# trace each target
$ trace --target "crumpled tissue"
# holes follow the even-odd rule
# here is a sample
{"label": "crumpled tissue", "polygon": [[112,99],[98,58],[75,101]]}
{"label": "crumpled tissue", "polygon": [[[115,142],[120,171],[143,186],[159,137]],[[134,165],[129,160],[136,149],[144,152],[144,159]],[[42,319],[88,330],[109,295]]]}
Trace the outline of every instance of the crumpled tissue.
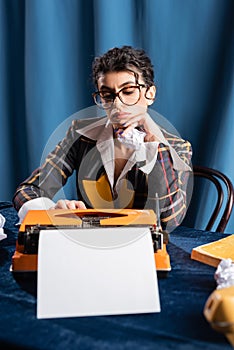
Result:
{"label": "crumpled tissue", "polygon": [[133,129],[133,130],[128,132],[125,136],[121,136],[121,134],[118,134],[117,139],[127,147],[135,150],[139,150],[141,146],[144,142],[144,138],[146,134],[145,132],[137,130],[138,129]]}
{"label": "crumpled tissue", "polygon": [[1,213],[0,215],[0,240],[1,240],[7,237],[7,236],[4,232],[3,228],[5,223],[5,218]]}
{"label": "crumpled tissue", "polygon": [[227,258],[229,259],[222,259],[217,268],[214,276],[217,283],[217,289],[226,288],[234,285],[234,264],[232,260],[233,259]]}

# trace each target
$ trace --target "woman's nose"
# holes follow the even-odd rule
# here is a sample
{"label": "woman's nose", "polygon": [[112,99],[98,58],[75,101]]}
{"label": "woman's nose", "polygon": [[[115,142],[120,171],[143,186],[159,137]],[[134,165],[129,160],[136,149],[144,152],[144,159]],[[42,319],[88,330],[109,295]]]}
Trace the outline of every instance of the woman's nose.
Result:
{"label": "woman's nose", "polygon": [[118,109],[123,105],[121,101],[118,96],[115,96],[115,98],[113,102],[113,105],[116,106],[114,107]]}

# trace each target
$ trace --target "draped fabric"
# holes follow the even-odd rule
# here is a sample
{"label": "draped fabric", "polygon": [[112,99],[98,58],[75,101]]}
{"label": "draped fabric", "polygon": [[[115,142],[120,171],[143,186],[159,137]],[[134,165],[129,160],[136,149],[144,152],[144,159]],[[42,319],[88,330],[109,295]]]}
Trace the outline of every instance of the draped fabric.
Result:
{"label": "draped fabric", "polygon": [[[15,248],[15,240],[17,236],[17,229],[15,225],[18,221],[17,214],[14,209],[9,207],[9,202],[0,202],[0,213],[6,217],[5,232],[8,238],[1,241],[0,252],[0,286],[1,290],[0,307],[1,312],[0,323],[0,345],[3,350],[75,350],[79,349],[112,350],[153,350],[157,349],[162,350],[229,350],[233,349],[224,334],[214,330],[204,316],[203,311],[206,301],[217,286],[214,276],[215,268],[191,259],[192,248],[223,238],[223,234],[186,228],[182,226],[175,229],[170,236],[170,242],[167,247],[170,258],[172,269],[166,278],[158,274],[158,283],[160,299],[161,312],[157,313],[100,316],[96,317],[72,317],[45,319],[37,319],[36,315],[37,301],[37,275],[33,273],[19,273],[11,274],[9,270],[12,254]],[[95,287],[95,279],[93,279],[93,299],[98,303],[100,296]],[[139,302],[133,292],[133,297],[137,306]],[[124,294],[120,286],[117,291],[120,295]],[[73,278],[77,281],[76,271]],[[71,266],[72,271],[78,267]],[[145,287],[149,284],[146,278]],[[77,306],[81,303],[78,297]],[[95,272],[95,266],[93,266],[93,275]],[[217,311],[212,306],[211,311]],[[87,278],[92,278],[92,273]],[[71,280],[71,285],[75,282]]]}
{"label": "draped fabric", "polygon": [[[39,165],[44,148],[51,134],[64,120],[79,110],[93,105],[91,94],[94,90],[91,74],[92,58],[115,46],[130,45],[145,49],[151,58],[155,69],[155,81],[157,88],[157,99],[152,107],[171,122],[183,138],[188,139],[192,144],[194,154],[192,163],[212,167],[223,171],[234,183],[234,164],[232,155],[234,147],[234,109],[233,64],[234,45],[233,34],[234,0],[49,0],[0,0],[0,134],[1,140],[0,155],[1,177],[0,200],[11,200],[16,187],[24,179]],[[203,194],[197,204],[189,224],[201,227],[205,221],[214,200],[214,193],[209,197]],[[234,215],[233,213],[226,231],[234,233]],[[68,192],[73,195],[72,183],[68,183]]]}

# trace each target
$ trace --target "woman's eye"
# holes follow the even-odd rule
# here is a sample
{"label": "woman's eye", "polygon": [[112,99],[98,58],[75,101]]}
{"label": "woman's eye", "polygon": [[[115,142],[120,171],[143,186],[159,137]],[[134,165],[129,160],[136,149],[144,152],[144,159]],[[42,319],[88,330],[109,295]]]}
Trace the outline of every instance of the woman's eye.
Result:
{"label": "woman's eye", "polygon": [[135,87],[129,87],[127,88],[122,90],[122,93],[126,95],[130,95],[134,93],[135,93],[136,89]]}
{"label": "woman's eye", "polygon": [[112,95],[111,93],[107,92],[101,92],[100,94],[101,98],[105,99],[106,100],[111,100],[113,96]]}

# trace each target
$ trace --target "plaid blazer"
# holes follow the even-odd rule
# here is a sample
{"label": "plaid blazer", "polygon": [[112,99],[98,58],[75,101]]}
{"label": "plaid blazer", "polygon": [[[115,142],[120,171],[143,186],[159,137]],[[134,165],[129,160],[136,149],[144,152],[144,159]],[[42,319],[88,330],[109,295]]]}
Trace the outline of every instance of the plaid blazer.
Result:
{"label": "plaid blazer", "polygon": [[[100,154],[96,147],[96,141],[78,133],[76,129],[80,129],[82,123],[87,123],[87,121],[74,120],[65,137],[47,157],[44,164],[33,172],[26,180],[21,183],[17,189],[13,199],[13,203],[17,211],[26,201],[40,197],[47,197],[52,199],[59,189],[66,184],[67,180],[75,171],[76,175],[77,195],[79,200],[82,200],[88,208],[94,207],[91,199],[87,192],[87,183],[97,182],[101,179],[106,181],[99,183],[100,187],[105,186],[105,188],[98,192],[99,197],[104,193],[109,193],[109,201],[113,202],[117,209],[120,205],[120,201],[116,199],[116,194],[114,190],[110,188]],[[126,182],[122,185],[126,187],[122,190],[122,196],[126,196],[127,192],[133,193],[130,201],[124,206],[139,209],[155,209],[155,194],[158,193],[161,216],[160,216],[162,228],[170,230],[180,224],[186,212],[187,206],[187,188],[190,171],[177,171],[174,169],[169,147],[161,143],[158,145],[158,151],[157,160],[151,172],[148,175],[139,169],[145,164],[140,163],[136,163],[126,175]],[[178,137],[168,133],[164,130],[162,130],[165,137],[180,157],[185,162],[190,165],[192,152],[190,143]]]}

